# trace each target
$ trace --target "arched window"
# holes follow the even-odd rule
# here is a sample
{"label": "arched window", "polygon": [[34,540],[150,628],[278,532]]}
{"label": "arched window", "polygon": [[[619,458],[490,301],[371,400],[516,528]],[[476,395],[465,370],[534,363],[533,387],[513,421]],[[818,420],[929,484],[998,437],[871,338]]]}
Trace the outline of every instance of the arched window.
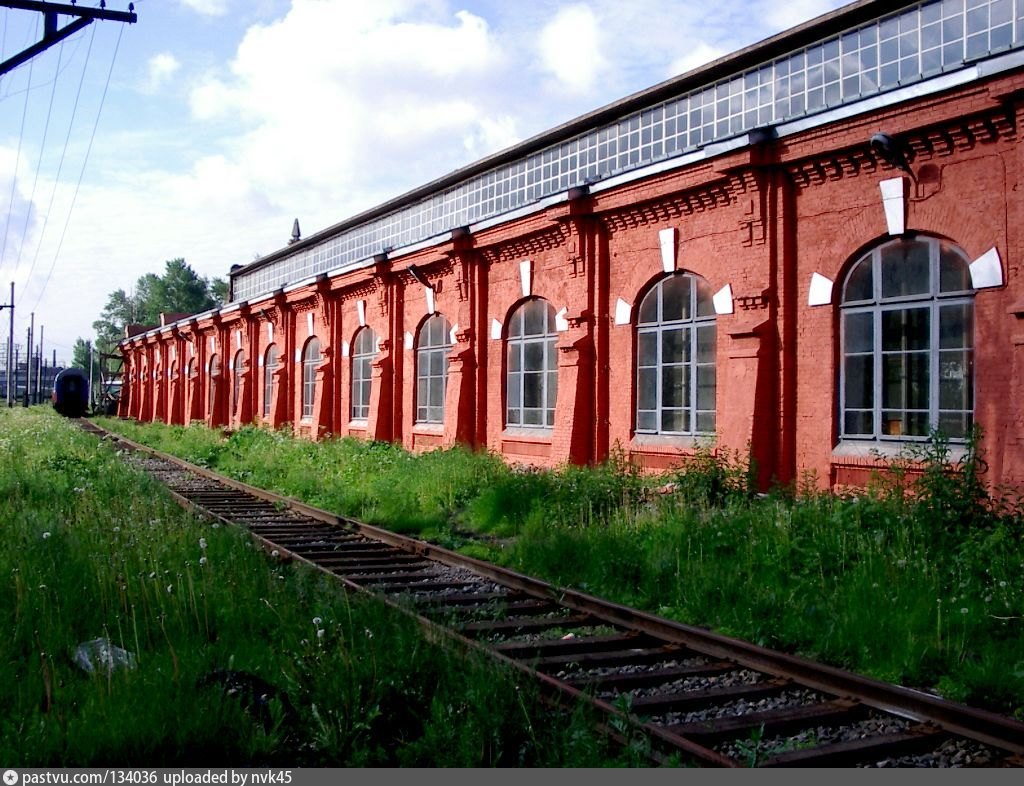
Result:
{"label": "arched window", "polygon": [[510,319],[507,344],[506,413],[506,426],[551,427],[554,423],[557,394],[557,364],[555,314],[553,307],[544,299],[530,299],[515,309]]}
{"label": "arched window", "polygon": [[234,367],[232,399],[233,405],[233,410],[236,415],[240,415],[241,409],[241,403],[242,383],[246,368],[246,358],[244,350],[240,350],[236,352],[233,362]]}
{"label": "arched window", "polygon": [[377,338],[373,330],[368,327],[364,327],[356,334],[352,350],[352,383],[351,420],[363,420],[368,419],[372,380],[372,362],[377,352]]}
{"label": "arched window", "polygon": [[210,357],[208,380],[208,415],[213,416],[216,400],[216,389],[217,379],[220,374],[220,360],[218,355],[215,354]]}
{"label": "arched window", "polygon": [[450,328],[448,320],[440,314],[436,314],[423,323],[418,334],[416,349],[416,422],[437,424],[444,423],[444,406],[449,353],[451,349]]}
{"label": "arched window", "polygon": [[901,440],[926,438],[934,428],[952,440],[965,439],[973,421],[973,295],[967,259],[955,245],[935,238],[894,239],[870,251],[855,263],[845,281],[840,311],[842,356],[840,390],[841,434],[844,438],[862,440]]}
{"label": "arched window", "polygon": [[320,343],[316,337],[311,337],[305,345],[302,356],[303,381],[302,392],[302,419],[311,419],[313,414],[316,385],[316,366],[321,362]]}
{"label": "arched window", "polygon": [[637,322],[637,350],[636,431],[642,433],[678,435],[702,435],[715,433],[716,403],[716,332],[715,315],[710,287],[703,278],[687,273],[674,273],[663,278],[646,294],[640,305]]}
{"label": "arched window", "polygon": [[278,367],[279,359],[279,353],[276,344],[271,344],[266,350],[264,358],[263,387],[263,414],[264,418],[269,418],[271,414],[271,408],[273,399],[274,379],[274,373]]}

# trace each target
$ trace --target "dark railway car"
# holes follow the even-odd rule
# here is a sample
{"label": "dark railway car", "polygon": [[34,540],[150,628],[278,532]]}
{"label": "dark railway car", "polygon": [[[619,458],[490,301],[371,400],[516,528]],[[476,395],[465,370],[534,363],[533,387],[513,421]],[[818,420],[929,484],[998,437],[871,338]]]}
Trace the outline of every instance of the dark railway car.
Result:
{"label": "dark railway car", "polygon": [[87,412],[89,401],[89,382],[87,376],[80,368],[68,368],[58,373],[55,378],[52,399],[54,408],[59,414],[69,417],[80,417]]}

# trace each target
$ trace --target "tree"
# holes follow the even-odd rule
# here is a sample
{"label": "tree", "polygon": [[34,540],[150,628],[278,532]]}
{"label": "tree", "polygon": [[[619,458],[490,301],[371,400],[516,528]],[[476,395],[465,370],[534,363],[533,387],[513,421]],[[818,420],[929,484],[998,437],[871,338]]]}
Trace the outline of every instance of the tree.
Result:
{"label": "tree", "polygon": [[100,357],[94,350],[93,342],[78,337],[74,344],[72,365],[85,371],[89,378],[90,391],[94,391],[100,377]]}
{"label": "tree", "polygon": [[226,280],[215,278],[211,280],[200,276],[181,258],[166,261],[164,275],[148,273],[138,278],[133,292],[129,295],[122,288],[112,292],[98,320],[92,324],[97,336],[96,348],[110,353],[116,344],[124,338],[125,327],[131,324],[158,325],[160,313],[197,313],[223,305],[227,292]]}

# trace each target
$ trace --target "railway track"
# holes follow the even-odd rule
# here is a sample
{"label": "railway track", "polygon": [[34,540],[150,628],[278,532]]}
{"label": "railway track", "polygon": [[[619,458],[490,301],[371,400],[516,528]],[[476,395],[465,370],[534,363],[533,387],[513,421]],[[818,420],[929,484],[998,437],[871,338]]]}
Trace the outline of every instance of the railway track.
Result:
{"label": "railway track", "polygon": [[143,446],[82,420],[81,427],[122,447],[129,462],[161,481],[182,505],[223,522],[243,526],[273,557],[303,561],[333,576],[350,589],[372,593],[417,619],[432,638],[484,652],[538,681],[549,697],[565,705],[587,701],[603,719],[601,730],[623,743],[642,734],[650,744],[651,760],[721,767],[881,767],[1024,767],[1024,723],[740,641],[568,590],[422,542],[330,513],[230,479]]}

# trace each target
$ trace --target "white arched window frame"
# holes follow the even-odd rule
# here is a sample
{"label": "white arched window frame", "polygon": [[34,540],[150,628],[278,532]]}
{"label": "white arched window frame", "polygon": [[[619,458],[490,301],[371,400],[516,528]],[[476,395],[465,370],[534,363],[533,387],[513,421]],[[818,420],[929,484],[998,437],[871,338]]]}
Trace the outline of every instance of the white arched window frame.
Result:
{"label": "white arched window frame", "polygon": [[551,428],[554,424],[558,377],[555,317],[555,310],[546,300],[535,298],[524,302],[511,314],[507,342],[506,405],[506,427]]}
{"label": "white arched window frame", "polygon": [[424,322],[419,329],[416,346],[416,422],[427,424],[443,424],[447,374],[448,368],[448,357],[452,347],[449,322],[443,315],[435,314]]}
{"label": "white arched window frame", "polygon": [[246,368],[246,356],[244,350],[238,350],[235,355],[233,361],[234,367],[232,396],[233,410],[237,416],[241,411],[241,403],[242,383]]}
{"label": "white arched window frame", "polygon": [[700,276],[681,272],[671,274],[659,280],[641,301],[637,319],[636,408],[636,433],[693,436],[714,434],[716,426],[716,324],[710,285]]}
{"label": "white arched window frame", "polygon": [[269,418],[271,414],[271,408],[273,399],[274,381],[274,373],[278,367],[279,361],[279,351],[276,344],[270,344],[266,350],[264,358],[263,387],[263,414],[264,418]]}
{"label": "white arched window frame", "polygon": [[208,415],[212,416],[214,413],[214,409],[216,402],[216,390],[217,380],[220,374],[220,359],[217,354],[213,354],[210,358],[209,364],[208,383]]}
{"label": "white arched window frame", "polygon": [[843,440],[883,442],[925,440],[935,429],[954,442],[965,440],[973,423],[974,397],[974,295],[966,256],[957,246],[938,238],[918,237],[891,240],[868,252],[856,262],[845,279],[841,304],[840,435]]}
{"label": "white arched window frame", "polygon": [[312,420],[313,415],[316,387],[316,368],[321,359],[319,338],[312,337],[307,341],[303,350],[302,359],[302,420]]}
{"label": "white arched window frame", "polygon": [[373,330],[368,327],[362,327],[356,335],[352,346],[351,379],[351,420],[363,421],[368,419],[372,384],[372,362],[377,353],[377,338]]}

